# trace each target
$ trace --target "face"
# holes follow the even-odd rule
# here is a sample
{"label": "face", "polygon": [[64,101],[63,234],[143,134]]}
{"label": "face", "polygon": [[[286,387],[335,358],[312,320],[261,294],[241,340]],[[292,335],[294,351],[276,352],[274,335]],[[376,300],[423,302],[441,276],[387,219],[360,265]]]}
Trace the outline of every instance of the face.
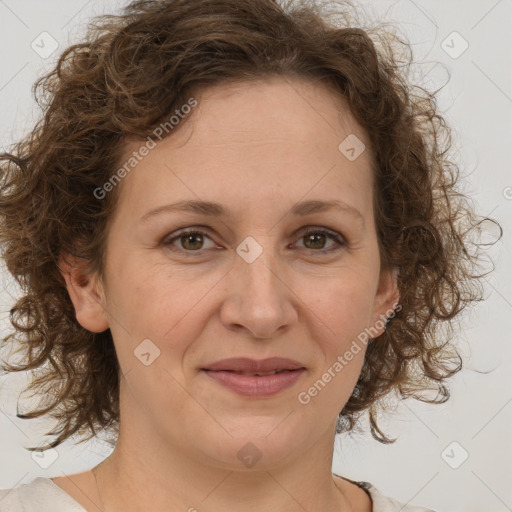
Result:
{"label": "face", "polygon": [[[381,273],[373,210],[371,158],[367,136],[353,119],[346,104],[322,83],[277,78],[244,84],[216,86],[197,96],[197,106],[175,133],[157,143],[121,182],[119,202],[109,230],[105,277],[94,286],[101,308],[73,296],[79,321],[89,330],[111,329],[121,369],[121,429],[140,440],[156,439],[192,457],[225,468],[239,467],[244,450],[261,453],[260,469],[284,462],[322,443],[332,443],[337,416],[354,390],[364,359],[364,343],[355,351],[353,342],[397,302],[396,283],[388,272]],[[236,391],[204,369],[221,360],[240,357],[256,360],[279,357],[295,360],[302,368],[284,389],[264,394]],[[217,207],[173,209],[169,205],[190,201],[216,203]],[[131,141],[126,148],[126,160],[146,141]],[[360,146],[351,151],[355,135],[367,148],[356,158]]]}

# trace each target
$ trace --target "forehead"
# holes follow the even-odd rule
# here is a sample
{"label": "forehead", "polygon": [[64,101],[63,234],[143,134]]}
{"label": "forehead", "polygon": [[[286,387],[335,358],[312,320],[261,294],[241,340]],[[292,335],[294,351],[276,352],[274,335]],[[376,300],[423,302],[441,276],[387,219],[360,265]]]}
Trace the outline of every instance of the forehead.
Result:
{"label": "forehead", "polygon": [[[188,116],[184,116],[178,130],[161,140],[123,181],[124,195],[142,195],[150,190],[155,202],[164,201],[173,195],[195,195],[205,199],[212,194],[225,197],[245,191],[248,202],[260,200],[271,188],[274,199],[290,197],[295,201],[315,188],[322,193],[329,190],[347,193],[362,193],[362,188],[370,188],[372,159],[367,135],[355,120],[345,100],[324,82],[277,77],[262,80],[218,85],[205,90],[195,96],[197,105]],[[126,144],[126,158],[140,147],[141,141],[131,141]],[[365,148],[356,158],[345,150],[352,148],[357,152]]]}
{"label": "forehead", "polygon": [[191,146],[207,138],[210,143],[214,137],[218,142],[256,143],[258,139],[269,142],[278,142],[287,140],[306,141],[313,144],[329,135],[327,142],[338,139],[342,135],[349,133],[355,134],[368,145],[367,135],[354,118],[346,100],[333,86],[324,81],[310,79],[273,76],[267,78],[243,82],[225,83],[208,88],[197,95],[198,106],[189,117],[184,119],[184,129],[178,130],[172,135],[176,144],[189,142]]}

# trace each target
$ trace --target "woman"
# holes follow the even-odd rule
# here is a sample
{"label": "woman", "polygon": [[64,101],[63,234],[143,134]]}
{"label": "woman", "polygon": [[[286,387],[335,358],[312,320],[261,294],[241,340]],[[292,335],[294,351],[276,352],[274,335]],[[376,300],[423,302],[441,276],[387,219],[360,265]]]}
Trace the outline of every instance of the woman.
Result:
{"label": "woman", "polygon": [[334,434],[352,430],[361,414],[368,413],[373,437],[391,443],[375,422],[380,401],[393,392],[439,404],[449,397],[444,381],[460,369],[460,358],[448,342],[445,329],[466,305],[478,299],[477,254],[465,251],[476,217],[465,197],[457,192],[457,167],[447,161],[438,135],[449,132],[430,93],[413,89],[399,70],[391,33],[380,32],[380,47],[342,10],[342,24],[326,11],[295,2],[282,6],[271,0],[167,0],[132,2],[122,14],[92,26],[85,40],[65,51],[56,69],[38,82],[45,94],[45,116],[30,137],[2,156],[1,235],[7,267],[26,292],[10,312],[16,332],[3,342],[20,344],[26,351],[26,362],[4,365],[7,371],[43,369],[31,386],[45,397],[39,408],[19,417],[33,418],[50,412],[58,421],[52,448],[75,434],[90,437],[105,429],[116,437],[114,453],[92,470],[64,477],[42,478],[0,493],[0,510],[107,511],[164,510],[427,511],[385,496],[369,482],[356,482],[331,473]]}

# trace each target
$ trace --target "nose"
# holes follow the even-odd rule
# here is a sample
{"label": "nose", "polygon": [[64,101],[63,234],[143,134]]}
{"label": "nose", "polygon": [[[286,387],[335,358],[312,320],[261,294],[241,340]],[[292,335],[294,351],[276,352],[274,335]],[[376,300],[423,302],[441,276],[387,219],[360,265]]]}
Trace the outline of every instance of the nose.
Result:
{"label": "nose", "polygon": [[298,318],[297,310],[294,304],[296,297],[287,281],[284,270],[277,266],[270,249],[263,251],[261,255],[252,262],[246,261],[243,257],[237,256],[233,267],[226,277],[227,281],[226,295],[220,311],[221,321],[225,327],[238,333],[244,331],[253,338],[262,339],[270,339],[282,334],[291,328]]}

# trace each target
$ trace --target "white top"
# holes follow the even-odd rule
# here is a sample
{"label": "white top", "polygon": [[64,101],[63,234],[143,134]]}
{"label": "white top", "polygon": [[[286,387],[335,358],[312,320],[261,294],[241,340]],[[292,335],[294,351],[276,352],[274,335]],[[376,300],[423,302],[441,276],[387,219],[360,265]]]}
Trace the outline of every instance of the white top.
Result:
{"label": "white top", "polygon": [[[88,512],[49,478],[37,477],[28,484],[24,484],[12,489],[0,490],[0,512]],[[430,509],[408,505],[383,495],[371,484],[367,482],[352,482],[365,489],[371,498],[373,503],[372,512],[435,512]]]}

